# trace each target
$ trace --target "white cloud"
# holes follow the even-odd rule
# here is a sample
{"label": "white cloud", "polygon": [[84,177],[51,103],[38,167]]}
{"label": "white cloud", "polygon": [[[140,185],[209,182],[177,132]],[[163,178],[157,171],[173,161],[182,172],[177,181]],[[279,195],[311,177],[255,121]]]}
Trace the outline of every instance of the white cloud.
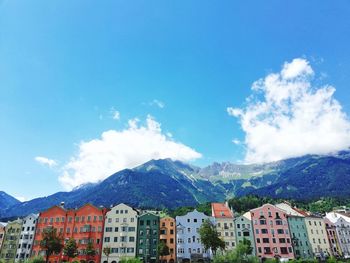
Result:
{"label": "white cloud", "polygon": [[48,158],[46,157],[38,156],[34,158],[35,160],[36,161],[41,164],[44,165],[48,165],[46,166],[52,167],[57,165],[57,162],[54,160]]}
{"label": "white cloud", "polygon": [[153,100],[153,101],[149,103],[151,106],[156,106],[160,108],[164,108],[165,107],[165,103],[156,99]]}
{"label": "white cloud", "polygon": [[177,142],[162,132],[160,123],[148,115],[145,125],[140,125],[138,119],[129,120],[127,129],[121,130],[109,130],[102,133],[101,138],[94,139],[90,141],[80,143],[78,152],[63,168],[63,173],[58,179],[67,190],[87,182],[97,182],[106,178],[116,172],[126,168],[132,168],[146,162],[151,159],[170,158],[183,161],[190,161],[201,157],[201,154],[189,147],[181,143]]}
{"label": "white cloud", "polygon": [[313,81],[314,72],[306,59],[298,58],[289,63],[285,63],[280,73],[272,73],[254,83],[252,87],[253,94],[247,100],[247,106],[240,108],[227,107],[229,114],[239,119],[241,127],[245,134],[245,143],[247,150],[245,158],[245,162],[265,162],[274,161],[286,158],[300,156],[306,154],[325,154],[345,149],[350,146],[350,122],[338,101],[334,98],[335,88],[331,86],[313,87]]}

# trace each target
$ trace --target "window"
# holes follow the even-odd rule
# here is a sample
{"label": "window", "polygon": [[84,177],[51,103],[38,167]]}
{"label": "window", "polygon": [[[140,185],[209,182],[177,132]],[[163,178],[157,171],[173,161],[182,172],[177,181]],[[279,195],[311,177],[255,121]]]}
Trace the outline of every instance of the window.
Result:
{"label": "window", "polygon": [[261,229],[261,233],[264,234],[268,234],[268,230],[266,229]]}
{"label": "window", "polygon": [[104,240],[104,242],[108,243],[109,241],[110,243],[110,237],[105,237]]}
{"label": "window", "polygon": [[288,254],[288,251],[286,247],[281,247],[280,250],[281,250],[281,254]]}
{"label": "window", "polygon": [[263,243],[269,243],[269,238],[264,238],[262,239]]}

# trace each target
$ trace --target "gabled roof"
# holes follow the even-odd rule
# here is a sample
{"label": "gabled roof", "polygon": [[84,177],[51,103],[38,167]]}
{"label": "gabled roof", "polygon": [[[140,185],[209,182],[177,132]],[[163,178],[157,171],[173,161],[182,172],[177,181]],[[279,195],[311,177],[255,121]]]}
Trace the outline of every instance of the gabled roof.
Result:
{"label": "gabled roof", "polygon": [[232,212],[228,206],[227,207],[225,203],[213,203],[211,204],[212,208],[212,216],[216,218],[232,218],[234,217]]}

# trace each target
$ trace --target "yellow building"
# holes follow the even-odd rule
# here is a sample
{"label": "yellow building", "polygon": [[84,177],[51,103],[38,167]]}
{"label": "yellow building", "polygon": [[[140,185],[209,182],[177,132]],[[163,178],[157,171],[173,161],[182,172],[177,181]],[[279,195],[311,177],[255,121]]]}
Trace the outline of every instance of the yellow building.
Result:
{"label": "yellow building", "polygon": [[235,231],[234,216],[232,212],[228,206],[224,203],[212,203],[212,217],[214,218],[215,222],[216,228],[221,238],[224,240],[225,244],[225,248],[226,250],[230,250],[234,248],[236,244],[235,237]]}
{"label": "yellow building", "polygon": [[309,242],[311,246],[314,257],[323,259],[324,258],[330,256],[330,247],[329,242],[327,237],[327,233],[324,220],[323,218],[314,216],[308,216],[306,217],[305,218],[305,223],[309,240]]}

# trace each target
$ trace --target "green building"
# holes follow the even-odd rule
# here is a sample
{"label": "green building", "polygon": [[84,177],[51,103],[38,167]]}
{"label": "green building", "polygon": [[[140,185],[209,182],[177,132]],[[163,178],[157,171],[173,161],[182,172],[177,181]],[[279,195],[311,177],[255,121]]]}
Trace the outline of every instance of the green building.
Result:
{"label": "green building", "polygon": [[150,212],[147,212],[138,217],[138,223],[137,247],[136,251],[137,257],[141,259],[144,263],[153,263],[158,262],[158,251],[159,237],[160,217]]}
{"label": "green building", "polygon": [[0,261],[7,262],[5,263],[10,263],[15,262],[17,249],[18,244],[22,228],[22,220],[18,219],[16,220],[8,223],[5,228],[5,235],[1,249],[0,257]]}
{"label": "green building", "polygon": [[249,240],[253,249],[252,251],[252,255],[256,255],[255,243],[254,236],[253,226],[252,224],[250,212],[248,212],[243,215],[234,219],[235,227],[236,244],[237,243],[242,242],[244,239]]}
{"label": "green building", "polygon": [[313,258],[312,249],[309,240],[305,223],[305,218],[300,216],[298,216],[288,215],[288,221],[292,243],[294,250],[295,258]]}

